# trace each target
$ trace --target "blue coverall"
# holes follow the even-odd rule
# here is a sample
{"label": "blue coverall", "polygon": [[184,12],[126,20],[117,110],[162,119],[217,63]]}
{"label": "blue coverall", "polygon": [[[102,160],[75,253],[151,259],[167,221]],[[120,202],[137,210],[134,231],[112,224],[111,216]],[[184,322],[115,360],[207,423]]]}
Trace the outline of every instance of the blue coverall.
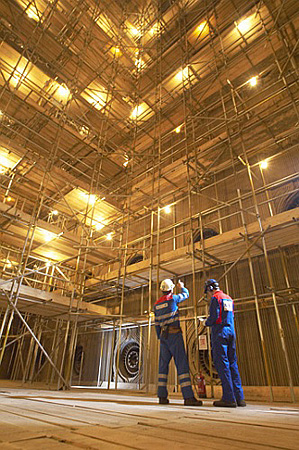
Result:
{"label": "blue coverall", "polygon": [[170,361],[173,356],[176,367],[183,397],[185,399],[194,398],[189,372],[189,366],[185,350],[184,343],[181,331],[174,334],[169,333],[166,339],[161,335],[161,328],[167,326],[180,330],[180,326],[178,310],[178,304],[189,297],[188,289],[182,286],[180,294],[176,295],[169,293],[161,297],[154,305],[155,321],[155,325],[158,339],[160,339],[159,375],[158,378],[158,397],[167,398],[168,394],[167,387],[167,381]]}
{"label": "blue coverall", "polygon": [[209,316],[206,321],[205,325],[212,328],[211,336],[213,360],[218,373],[221,380],[223,393],[222,401],[234,402],[243,400],[244,396],[239,372],[237,363],[236,348],[236,340],[234,326],[234,307],[233,300],[228,296],[219,290],[214,293],[210,303]]}

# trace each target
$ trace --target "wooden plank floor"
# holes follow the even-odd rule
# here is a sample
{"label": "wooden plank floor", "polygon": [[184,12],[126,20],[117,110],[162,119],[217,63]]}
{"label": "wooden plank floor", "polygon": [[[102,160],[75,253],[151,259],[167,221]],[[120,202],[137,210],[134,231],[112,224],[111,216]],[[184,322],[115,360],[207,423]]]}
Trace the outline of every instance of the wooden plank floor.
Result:
{"label": "wooden plank floor", "polygon": [[223,450],[242,449],[283,449],[297,450],[299,439],[299,406],[291,404],[264,404],[250,403],[246,408],[228,409],[214,408],[211,400],[206,400],[201,408],[184,407],[182,399],[178,397],[171,399],[171,405],[158,405],[156,398],[142,394],[112,393],[104,391],[73,390],[65,392],[6,388],[0,387],[0,449],[4,450],[97,449],[150,449],[161,450],[170,449],[174,450],[205,449]]}

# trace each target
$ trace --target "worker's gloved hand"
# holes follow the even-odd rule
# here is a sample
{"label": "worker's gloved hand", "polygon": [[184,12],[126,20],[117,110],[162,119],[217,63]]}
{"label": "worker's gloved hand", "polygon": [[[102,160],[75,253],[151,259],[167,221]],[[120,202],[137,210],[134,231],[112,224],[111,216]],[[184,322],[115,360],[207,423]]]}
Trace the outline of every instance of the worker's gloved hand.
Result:
{"label": "worker's gloved hand", "polygon": [[184,287],[184,283],[180,280],[179,279],[177,285],[179,288],[183,288]]}
{"label": "worker's gloved hand", "polygon": [[206,318],[200,317],[199,320],[201,324],[201,325],[206,326]]}

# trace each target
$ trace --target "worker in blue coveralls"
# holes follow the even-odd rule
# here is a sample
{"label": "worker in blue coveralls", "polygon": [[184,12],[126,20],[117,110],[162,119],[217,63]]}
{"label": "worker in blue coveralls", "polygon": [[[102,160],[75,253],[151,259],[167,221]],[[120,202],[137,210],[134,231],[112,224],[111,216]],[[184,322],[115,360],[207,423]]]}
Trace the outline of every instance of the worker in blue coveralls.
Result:
{"label": "worker in blue coveralls", "polygon": [[160,404],[168,404],[167,377],[168,379],[169,364],[173,356],[177,371],[182,393],[184,400],[184,405],[189,406],[201,406],[202,402],[195,399],[191,385],[188,362],[179,321],[178,304],[189,297],[189,293],[180,280],[177,285],[181,289],[181,293],[177,295],[173,294],[173,290],[175,286],[171,279],[166,279],[161,282],[160,288],[164,295],[154,303],[155,324],[157,336],[160,341],[159,374],[158,379],[158,396]]}
{"label": "worker in blue coveralls", "polygon": [[205,282],[205,293],[211,301],[208,318],[203,322],[205,326],[209,326],[212,330],[211,334],[212,352],[213,360],[222,384],[222,399],[213,403],[214,406],[221,407],[227,407],[246,406],[237,363],[236,348],[236,339],[234,327],[234,303],[230,296],[227,295],[220,290],[218,282],[214,279],[210,279]]}

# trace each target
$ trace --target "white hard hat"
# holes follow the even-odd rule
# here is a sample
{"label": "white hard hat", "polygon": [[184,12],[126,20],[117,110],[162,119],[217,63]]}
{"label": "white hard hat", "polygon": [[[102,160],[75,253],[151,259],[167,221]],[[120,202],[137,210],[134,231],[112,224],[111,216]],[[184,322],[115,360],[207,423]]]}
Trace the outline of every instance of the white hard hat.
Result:
{"label": "white hard hat", "polygon": [[175,286],[171,279],[166,279],[161,282],[160,288],[163,292],[167,292],[168,291],[173,290],[173,289]]}

